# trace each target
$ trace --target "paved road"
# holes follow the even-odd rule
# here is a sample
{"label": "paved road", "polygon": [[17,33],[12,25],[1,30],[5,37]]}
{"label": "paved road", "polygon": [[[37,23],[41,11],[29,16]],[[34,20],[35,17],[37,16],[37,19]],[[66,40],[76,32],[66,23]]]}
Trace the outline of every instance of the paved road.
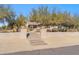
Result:
{"label": "paved road", "polygon": [[79,55],[79,45],[75,45],[77,46],[72,46],[66,47],[56,48],[44,49],[40,50],[28,51],[19,52],[7,54],[3,54],[6,55]]}

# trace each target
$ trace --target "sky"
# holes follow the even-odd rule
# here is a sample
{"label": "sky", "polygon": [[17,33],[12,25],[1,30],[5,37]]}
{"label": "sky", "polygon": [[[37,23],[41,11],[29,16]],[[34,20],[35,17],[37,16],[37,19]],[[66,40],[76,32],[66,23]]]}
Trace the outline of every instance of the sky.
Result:
{"label": "sky", "polygon": [[58,9],[56,10],[66,11],[70,12],[72,14],[79,14],[79,4],[12,4],[10,5],[14,12],[18,15],[22,14],[26,16],[30,14],[31,10],[34,8],[38,8],[40,6],[48,6],[49,7],[49,11],[50,11],[54,8]]}

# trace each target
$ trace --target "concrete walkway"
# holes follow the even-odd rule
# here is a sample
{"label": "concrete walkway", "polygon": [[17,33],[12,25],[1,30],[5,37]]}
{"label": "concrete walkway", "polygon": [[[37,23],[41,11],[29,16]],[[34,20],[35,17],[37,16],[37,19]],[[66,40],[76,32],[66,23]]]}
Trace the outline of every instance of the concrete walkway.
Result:
{"label": "concrete walkway", "polygon": [[36,45],[46,45],[46,43],[42,40],[41,35],[38,31],[38,34],[37,32],[33,32],[29,34],[31,35],[28,37],[28,39],[31,45],[35,46]]}
{"label": "concrete walkway", "polygon": [[[42,49],[46,49],[55,48],[65,47],[79,45],[79,32],[54,32],[52,33],[43,33],[41,38],[43,38],[41,40],[39,39],[41,41],[44,43],[47,43],[44,45],[33,45],[31,44],[29,39],[26,38],[26,33],[0,33],[0,54],[4,54],[17,52],[24,51],[34,51]],[[32,34],[35,38],[37,35],[36,34],[34,35]],[[36,39],[32,37],[32,38],[36,40]]]}

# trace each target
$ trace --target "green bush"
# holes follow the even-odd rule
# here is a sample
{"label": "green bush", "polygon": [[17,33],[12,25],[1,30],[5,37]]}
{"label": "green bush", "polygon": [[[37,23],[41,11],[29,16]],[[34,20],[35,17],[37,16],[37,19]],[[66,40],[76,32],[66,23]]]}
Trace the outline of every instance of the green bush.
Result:
{"label": "green bush", "polygon": [[2,29],[7,29],[7,26],[2,26]]}

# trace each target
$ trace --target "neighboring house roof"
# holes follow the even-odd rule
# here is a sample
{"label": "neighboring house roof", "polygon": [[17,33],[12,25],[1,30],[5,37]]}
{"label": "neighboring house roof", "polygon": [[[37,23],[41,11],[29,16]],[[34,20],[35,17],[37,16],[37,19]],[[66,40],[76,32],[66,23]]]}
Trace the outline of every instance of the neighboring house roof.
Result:
{"label": "neighboring house roof", "polygon": [[40,23],[34,22],[29,22],[26,24],[31,25],[40,25]]}

